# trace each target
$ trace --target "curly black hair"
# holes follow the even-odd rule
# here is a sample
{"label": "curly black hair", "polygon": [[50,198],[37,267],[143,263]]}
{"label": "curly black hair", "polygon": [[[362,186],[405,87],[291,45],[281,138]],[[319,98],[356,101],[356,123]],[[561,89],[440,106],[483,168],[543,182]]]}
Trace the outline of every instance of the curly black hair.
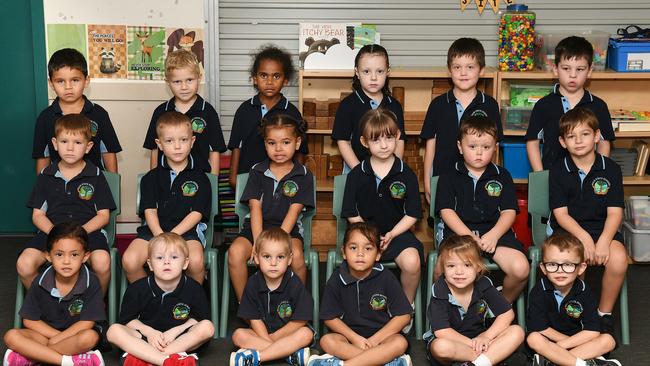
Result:
{"label": "curly black hair", "polygon": [[263,60],[272,60],[277,62],[282,65],[284,76],[287,81],[292,81],[296,73],[296,69],[291,55],[288,51],[273,44],[269,44],[261,47],[256,53],[252,55],[253,59],[253,62],[249,71],[251,79],[255,77]]}

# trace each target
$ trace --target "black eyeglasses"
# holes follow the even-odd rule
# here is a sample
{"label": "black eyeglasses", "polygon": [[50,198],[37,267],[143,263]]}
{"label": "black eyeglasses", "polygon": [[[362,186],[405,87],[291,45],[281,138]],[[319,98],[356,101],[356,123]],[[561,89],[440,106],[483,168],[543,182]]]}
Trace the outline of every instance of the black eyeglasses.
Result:
{"label": "black eyeglasses", "polygon": [[565,263],[545,262],[543,262],[544,267],[548,273],[554,273],[556,272],[561,268],[564,273],[574,273],[577,267],[580,263],[573,263],[569,262]]}

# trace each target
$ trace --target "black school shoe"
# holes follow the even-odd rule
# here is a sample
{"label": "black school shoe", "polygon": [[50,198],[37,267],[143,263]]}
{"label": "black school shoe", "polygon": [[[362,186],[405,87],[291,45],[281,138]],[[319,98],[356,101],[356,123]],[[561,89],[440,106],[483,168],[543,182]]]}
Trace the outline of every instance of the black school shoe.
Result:
{"label": "black school shoe", "polygon": [[472,362],[468,361],[463,362],[459,362],[457,361],[452,363],[452,366],[474,366],[476,365]]}
{"label": "black school shoe", "polygon": [[548,361],[545,357],[539,354],[535,354],[533,357],[533,361],[532,365],[535,366],[555,366],[552,362]]}
{"label": "black school shoe", "polygon": [[518,350],[517,350],[507,358],[499,364],[501,365],[510,366],[529,366],[531,362],[530,358],[528,356],[525,352]]}
{"label": "black school shoe", "polygon": [[612,359],[607,360],[607,359],[602,358],[598,358],[596,359],[586,360],[586,362],[587,366],[622,366],[622,365],[618,360]]}

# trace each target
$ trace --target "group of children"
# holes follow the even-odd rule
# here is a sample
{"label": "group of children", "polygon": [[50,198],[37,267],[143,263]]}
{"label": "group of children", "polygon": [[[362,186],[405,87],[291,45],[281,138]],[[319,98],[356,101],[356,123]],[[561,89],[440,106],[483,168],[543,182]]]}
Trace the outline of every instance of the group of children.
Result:
{"label": "group of children", "polygon": [[[100,352],[93,349],[103,337],[124,351],[123,365],[196,365],[196,351],[204,347],[215,331],[209,319],[208,301],[203,291],[205,231],[213,202],[208,174],[219,172],[219,154],[227,149],[215,109],[198,95],[201,72],[195,56],[184,50],[172,52],[166,60],[166,80],[174,97],[154,110],[143,147],[151,150],[151,170],[141,178],[138,214],[143,222],[121,260],[129,283],[117,322],[106,331],[103,298],[110,280],[110,255],[103,230],[115,205],[102,170],[117,172],[116,154],[121,148],[106,111],[82,95],[89,82],[85,60],[76,50],[55,51],[48,65],[49,81],[58,98],[38,118],[34,142],[38,179],[28,203],[38,233],[19,254],[16,268],[28,291],[22,310],[25,329],[14,329],[5,334],[5,365],[31,365],[41,362],[65,365],[104,365]],[[314,206],[314,176],[301,162],[307,150],[304,122],[297,108],[280,93],[296,72],[289,53],[269,45],[256,54],[249,74],[258,93],[237,109],[228,147],[232,152],[230,182],[234,187],[239,173],[249,173],[240,201],[251,208],[240,233],[228,249],[228,268],[239,307],[237,313],[251,327],[238,329],[231,336],[238,351],[231,353],[230,365],[253,365],[284,358],[291,365],[411,365],[406,337],[418,306],[415,299],[424,260],[423,246],[410,229],[423,216],[417,176],[402,160],[405,136],[402,105],[389,95],[388,80],[390,67],[387,50],[377,44],[363,47],[356,56],[351,94],[341,101],[331,133],[344,159],[347,176],[341,214],[349,223],[341,250],[344,262],[326,283],[319,314],[330,331],[319,339],[325,355],[309,355],[316,335],[310,324],[313,299],[305,288],[306,276],[301,215]],[[526,336],[514,320],[511,303],[522,293],[530,267],[512,228],[518,209],[513,181],[506,169],[492,162],[503,134],[496,100],[476,89],[485,65],[485,53],[479,41],[461,37],[449,48],[447,64],[454,88],[431,101],[420,136],[425,142],[425,197],[441,219],[438,265],[427,312],[430,328],[425,337],[431,364],[495,365],[512,357]],[[592,68],[593,48],[583,37],[569,37],[557,45],[554,71],[560,83],[536,104],[527,134],[529,158],[534,170],[550,169],[551,236],[543,246],[542,277],[529,296],[527,345],[534,351],[534,365],[620,365],[619,361],[599,359],[614,348],[611,312],[625,276],[627,259],[618,228],[622,219],[623,197],[621,169],[607,157],[614,137],[606,104],[583,88]],[[599,304],[580,278],[589,264],[606,266]],[[486,276],[482,256],[496,262],[506,275],[500,292]],[[394,261],[400,269],[399,281],[380,262]],[[428,176],[439,176],[437,194],[432,198]],[[252,262],[260,269],[249,278],[247,266]],[[539,152],[539,140],[544,140],[543,160]],[[52,264],[38,274],[45,261]]]}

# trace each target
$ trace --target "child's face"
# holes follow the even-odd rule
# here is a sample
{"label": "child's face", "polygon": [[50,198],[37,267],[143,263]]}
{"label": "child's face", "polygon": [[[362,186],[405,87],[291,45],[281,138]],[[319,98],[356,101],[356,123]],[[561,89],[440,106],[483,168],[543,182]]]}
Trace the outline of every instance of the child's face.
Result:
{"label": "child's face", "polygon": [[365,277],[368,275],[376,261],[380,260],[380,253],[376,245],[369,240],[360,231],[354,231],[350,234],[348,242],[345,243],[343,250],[343,258],[347,263],[351,274],[355,277],[360,279]]}
{"label": "child's face", "polygon": [[479,136],[477,133],[464,135],[458,143],[458,147],[468,169],[480,170],[486,167],[491,161],[497,147],[496,141],[494,137],[486,133]]}
{"label": "child's face", "polygon": [[463,56],[457,57],[453,59],[449,68],[450,75],[455,89],[462,91],[470,91],[475,88],[483,71],[475,57],[464,55]]}
{"label": "child's face", "polygon": [[58,153],[62,161],[69,165],[75,164],[82,160],[86,154],[90,151],[93,145],[93,141],[88,141],[85,136],[80,133],[73,133],[72,131],[64,130],[51,140],[55,149]]}
{"label": "child's face", "polygon": [[587,80],[591,75],[592,71],[592,67],[590,67],[587,59],[583,57],[578,58],[563,59],[556,65],[553,68],[554,75],[558,78],[562,94],[572,94],[582,90]]}
{"label": "child's face", "polygon": [[363,90],[369,97],[374,98],[382,94],[382,89],[384,86],[389,73],[389,69],[384,55],[380,54],[364,54],[358,59],[358,64],[355,68],[355,74],[359,79],[361,87]]}
{"label": "child's face", "polygon": [[595,131],[586,124],[585,123],[581,123],[573,127],[575,128],[564,136],[559,137],[559,140],[562,146],[567,149],[571,156],[578,157],[583,157],[593,153],[597,144],[600,139],[600,130]]}
{"label": "child's face", "polygon": [[280,94],[283,87],[287,85],[288,81],[285,77],[282,64],[276,60],[268,59],[264,59],[260,61],[258,69],[253,78],[253,82],[260,94],[267,98],[273,98]]}
{"label": "child's face", "polygon": [[540,264],[540,268],[546,277],[558,288],[566,288],[572,285],[576,278],[584,272],[587,266],[585,262],[581,261],[577,252],[568,250],[562,251],[556,246],[550,246],[544,250],[543,263]]}
{"label": "child's face", "polygon": [[261,246],[259,252],[256,252],[254,259],[260,270],[264,275],[266,279],[271,280],[282,278],[288,267],[291,264],[292,256],[285,243],[272,240],[266,240]]}
{"label": "child's face", "polygon": [[179,126],[164,126],[161,130],[160,136],[155,140],[160,150],[162,150],[166,158],[170,161],[176,164],[180,164],[185,162],[189,155],[195,139],[195,137],[191,128],[185,125],[181,125]]}
{"label": "child's face", "polygon": [[181,68],[175,69],[170,72],[167,81],[170,89],[176,100],[186,104],[194,101],[198,92],[200,80],[200,75],[196,74],[193,68],[188,66]]}
{"label": "child's face", "polygon": [[268,127],[266,130],[264,140],[266,152],[270,160],[278,164],[281,164],[291,162],[293,156],[300,146],[301,142],[301,138],[296,136],[293,127]]}
{"label": "child's face", "polygon": [[155,278],[164,281],[173,281],[179,278],[182,274],[183,270],[187,269],[189,262],[189,258],[185,255],[181,249],[174,245],[159,243],[152,248],[150,257],[146,260],[150,269],[154,274]]}
{"label": "child's face", "polygon": [[366,138],[365,136],[361,136],[361,143],[369,150],[371,155],[381,160],[386,160],[392,156],[396,148],[397,141],[399,138],[399,131],[396,136],[388,136],[383,134],[373,139]]}
{"label": "child's face", "polygon": [[88,86],[90,79],[85,77],[81,71],[75,68],[63,67],[53,72],[49,82],[50,86],[54,91],[61,102],[70,104],[79,101],[83,96],[84,89]]}
{"label": "child's face", "polygon": [[62,238],[54,243],[51,250],[46,253],[46,258],[52,265],[56,273],[59,278],[70,278],[77,275],[83,263],[84,263],[88,260],[90,253],[84,250],[82,243],[75,239],[71,238]]}
{"label": "child's face", "polygon": [[444,278],[449,285],[457,289],[463,289],[473,284],[478,276],[478,267],[469,260],[464,260],[458,256],[458,253],[450,252],[444,263]]}

